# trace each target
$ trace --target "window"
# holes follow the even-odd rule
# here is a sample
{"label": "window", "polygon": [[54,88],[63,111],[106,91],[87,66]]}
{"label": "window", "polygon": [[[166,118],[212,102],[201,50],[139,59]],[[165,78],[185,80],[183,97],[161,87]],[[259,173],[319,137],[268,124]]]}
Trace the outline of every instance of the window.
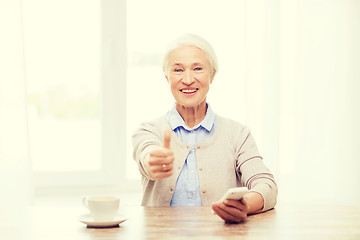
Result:
{"label": "window", "polygon": [[23,0],[22,5],[24,28],[24,42],[26,77],[28,93],[28,102],[30,145],[36,187],[71,186],[97,186],[101,185],[116,186],[127,186],[124,167],[126,155],[125,138],[125,53],[125,1],[78,0],[74,1],[67,1]]}
{"label": "window", "polygon": [[[100,2],[96,1],[89,2],[83,1],[38,1],[25,1],[23,5],[24,9],[24,33],[26,54],[25,56],[28,92],[28,103],[31,151],[33,162],[33,169],[40,172],[51,171],[93,171],[101,168],[101,125],[100,106],[101,88],[100,49],[101,45]],[[82,13],[82,18],[77,18],[78,14],[85,3],[89,6]]]}

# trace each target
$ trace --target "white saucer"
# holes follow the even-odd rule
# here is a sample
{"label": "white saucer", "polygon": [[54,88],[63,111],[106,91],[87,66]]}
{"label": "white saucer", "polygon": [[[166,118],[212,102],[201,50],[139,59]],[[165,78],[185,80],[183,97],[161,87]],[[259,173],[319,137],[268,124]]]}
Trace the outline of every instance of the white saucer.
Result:
{"label": "white saucer", "polygon": [[119,225],[121,223],[127,220],[128,219],[121,216],[116,216],[113,220],[103,221],[95,221],[91,215],[89,214],[84,214],[79,217],[79,221],[85,224],[89,227],[115,227]]}

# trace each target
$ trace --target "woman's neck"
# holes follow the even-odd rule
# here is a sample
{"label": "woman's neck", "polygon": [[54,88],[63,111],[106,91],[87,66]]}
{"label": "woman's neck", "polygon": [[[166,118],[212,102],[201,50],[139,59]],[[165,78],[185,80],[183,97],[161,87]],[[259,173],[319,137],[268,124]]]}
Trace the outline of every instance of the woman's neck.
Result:
{"label": "woman's neck", "polygon": [[206,101],[195,107],[186,107],[181,105],[177,103],[176,106],[176,108],[179,113],[183,119],[185,123],[188,127],[192,128],[198,124],[204,119],[206,115],[207,107]]}

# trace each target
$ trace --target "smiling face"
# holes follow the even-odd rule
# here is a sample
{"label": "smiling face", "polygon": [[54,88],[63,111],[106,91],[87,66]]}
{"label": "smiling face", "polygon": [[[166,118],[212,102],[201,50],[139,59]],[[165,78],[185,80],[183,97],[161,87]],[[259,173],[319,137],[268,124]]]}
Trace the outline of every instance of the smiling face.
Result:
{"label": "smiling face", "polygon": [[188,108],[206,108],[206,97],[215,74],[212,69],[206,54],[200,49],[194,46],[182,46],[172,51],[169,56],[169,60],[168,69],[165,70],[165,76],[170,85],[172,93],[176,101],[177,108],[179,111],[179,107]]}

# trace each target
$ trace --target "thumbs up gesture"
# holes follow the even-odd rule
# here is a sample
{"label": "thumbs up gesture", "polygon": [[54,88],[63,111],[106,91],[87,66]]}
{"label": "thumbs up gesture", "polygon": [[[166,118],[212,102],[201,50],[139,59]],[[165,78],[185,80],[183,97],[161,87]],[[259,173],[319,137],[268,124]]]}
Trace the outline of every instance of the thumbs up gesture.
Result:
{"label": "thumbs up gesture", "polygon": [[150,153],[150,157],[145,159],[145,164],[144,164],[146,169],[151,176],[156,179],[161,179],[166,178],[172,175],[173,173],[173,168],[174,154],[170,147],[171,135],[171,134],[170,130],[165,130],[163,138],[163,145],[157,148],[152,150]]}
{"label": "thumbs up gesture", "polygon": [[171,149],[170,148],[171,134],[169,129],[168,129],[164,131],[163,142],[163,147],[167,149]]}

